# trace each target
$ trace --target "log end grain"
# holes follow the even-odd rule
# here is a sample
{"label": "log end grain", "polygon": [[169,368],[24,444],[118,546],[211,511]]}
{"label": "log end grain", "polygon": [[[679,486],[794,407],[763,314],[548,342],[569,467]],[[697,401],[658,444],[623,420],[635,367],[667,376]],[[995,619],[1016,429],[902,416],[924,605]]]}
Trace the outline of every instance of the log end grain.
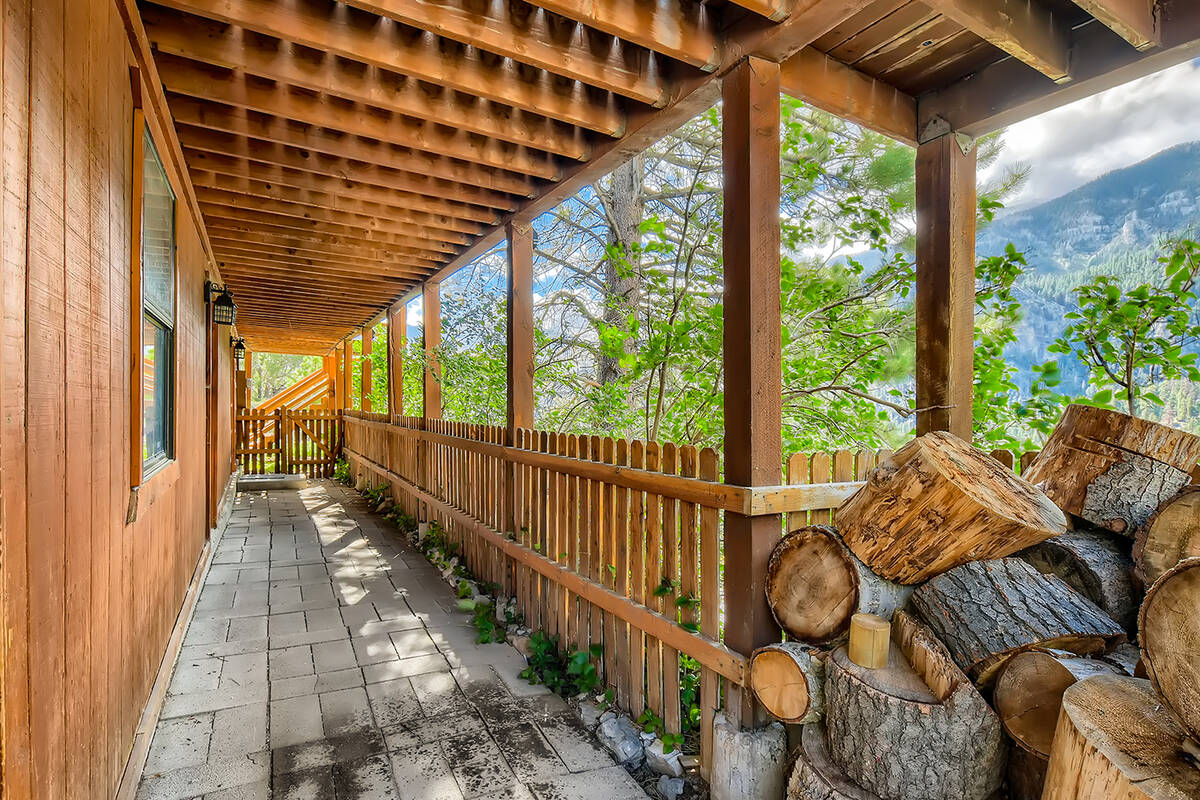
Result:
{"label": "log end grain", "polygon": [[1200,556],[1200,486],[1189,486],[1164,504],[1136,534],[1133,549],[1137,577],[1147,586],[1153,584],[1164,573],[1184,559]]}
{"label": "log end grain", "polygon": [[824,711],[824,654],[795,642],[784,642],[757,649],[752,656],[750,664],[750,685],[756,696],[765,709],[779,720],[791,724],[806,724],[820,721]]}
{"label": "log end grain", "polygon": [[791,532],[775,546],[769,559],[765,587],[769,607],[779,626],[800,641],[818,644],[833,641],[844,635],[848,628],[850,618],[857,609],[859,588],[858,573],[851,561],[852,556],[841,544],[834,529],[826,526],[813,525]]}
{"label": "log end grain", "polygon": [[1200,737],[1200,557],[1181,562],[1161,577],[1148,591],[1140,612],[1139,623],[1141,634],[1140,644],[1147,673],[1155,688],[1193,736]]}

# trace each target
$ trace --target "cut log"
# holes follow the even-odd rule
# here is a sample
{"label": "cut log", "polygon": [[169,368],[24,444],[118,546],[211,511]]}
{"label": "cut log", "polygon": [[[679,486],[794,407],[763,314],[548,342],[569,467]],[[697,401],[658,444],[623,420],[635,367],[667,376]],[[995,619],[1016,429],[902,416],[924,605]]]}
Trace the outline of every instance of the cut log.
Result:
{"label": "cut log", "polygon": [[851,620],[848,648],[848,655],[855,664],[870,669],[880,669],[887,666],[890,649],[890,623],[877,615],[860,613],[853,616]]}
{"label": "cut log", "polygon": [[880,798],[853,783],[829,756],[826,746],[825,735],[820,725],[806,725],[801,734],[801,743],[795,754],[795,761],[788,786],[787,800],[880,800]]}
{"label": "cut log", "polygon": [[967,561],[1007,556],[1067,530],[1064,514],[1042,493],[989,456],[949,433],[931,432],[911,441],[882,463],[870,474],[868,482],[836,511],[837,526],[848,547],[876,574],[904,584],[917,584]]}
{"label": "cut log", "polygon": [[1164,573],[1184,559],[1200,556],[1200,486],[1191,485],[1187,487],[1165,503],[1136,533],[1133,551],[1136,574],[1145,586],[1151,585]]}
{"label": "cut log", "polygon": [[1109,664],[1115,668],[1119,674],[1123,674],[1128,676],[1145,678],[1147,676],[1141,662],[1141,652],[1137,645],[1126,642],[1119,645],[1108,653],[1098,655],[1095,657]]}
{"label": "cut log", "polygon": [[1048,764],[1048,759],[1029,752],[1021,748],[1014,748],[1010,753],[1007,769],[1007,783],[1010,800],[1041,800]]}
{"label": "cut log", "polygon": [[1119,625],[1093,603],[1053,575],[1043,575],[1022,559],[1011,558],[964,564],[918,587],[912,598],[912,607],[948,648],[956,663],[980,686],[990,686],[1005,661],[1020,652],[1037,647],[1066,650],[1081,656],[1105,652],[1127,639]]}
{"label": "cut log", "polygon": [[1140,593],[1133,576],[1133,562],[1129,554],[1128,541],[1111,532],[1092,528],[1087,528],[1067,532],[1021,552],[1019,557],[1029,562],[1042,573],[1056,575],[1078,592],[1096,604],[1123,627],[1127,633],[1135,633]]}
{"label": "cut log", "polygon": [[754,650],[750,664],[751,687],[759,701],[768,712],[783,722],[793,724],[807,724],[820,720],[824,712],[824,654],[797,642],[783,642]]}
{"label": "cut log", "polygon": [[1193,800],[1200,796],[1200,770],[1183,758],[1184,729],[1164,708],[1146,680],[1105,674],[1076,683],[1065,692],[1042,796],[1050,800]]}
{"label": "cut log", "polygon": [[827,662],[826,741],[830,755],[851,781],[886,800],[926,799],[931,800],[983,800],[997,790],[1003,781],[1007,747],[998,718],[934,636],[902,611],[893,618],[893,647],[887,668],[874,670],[860,667],[850,660],[845,647],[834,650]]}
{"label": "cut log", "polygon": [[1200,459],[1200,438],[1183,431],[1109,410],[1071,404],[1025,475],[1066,512],[1097,526],[1132,537],[1157,509],[1190,481],[1190,473]]}
{"label": "cut log", "polygon": [[1049,758],[1063,694],[1065,690],[1078,681],[1097,674],[1117,674],[1117,668],[1103,661],[1081,658],[1065,651],[1033,650],[1018,654],[1008,661],[996,683],[993,696],[994,705],[1007,732],[1019,746],[1043,758]]}
{"label": "cut log", "polygon": [[1193,735],[1200,738],[1200,558],[1192,558],[1180,563],[1166,573],[1148,590],[1139,618],[1140,644],[1147,673],[1154,687]]}
{"label": "cut log", "polygon": [[852,554],[831,526],[814,525],[798,529],[782,539],[773,550],[768,564],[765,589],[769,606],[778,624],[792,637],[800,641],[815,644],[826,644],[842,640],[847,636],[851,617],[856,613],[873,613],[886,619],[906,602],[913,590],[878,577]]}

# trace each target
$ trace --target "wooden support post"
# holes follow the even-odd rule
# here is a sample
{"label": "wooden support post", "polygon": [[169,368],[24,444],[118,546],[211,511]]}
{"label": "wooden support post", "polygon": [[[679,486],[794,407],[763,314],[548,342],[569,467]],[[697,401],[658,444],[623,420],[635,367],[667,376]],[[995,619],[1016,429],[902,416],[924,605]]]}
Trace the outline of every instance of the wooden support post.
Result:
{"label": "wooden support post", "polygon": [[[724,333],[726,482],[748,486],[781,484],[782,478],[780,255],[780,65],[750,56],[723,78],[724,252]],[[782,521],[778,514],[753,517],[727,512],[725,519],[725,643],[735,651],[748,655],[759,647],[778,640],[778,630],[767,606],[764,585],[770,553],[780,536]],[[758,715],[751,691],[732,687],[725,711],[736,725],[752,727]]]}
{"label": "wooden support post", "polygon": [[404,353],[406,346],[406,305],[400,303],[389,311],[388,320],[388,368],[387,372],[388,382],[389,414],[395,416],[403,414],[403,383]]}
{"label": "wooden support post", "polygon": [[235,372],[235,387],[234,392],[235,412],[242,412],[246,407],[248,395],[247,386],[248,385],[246,373],[244,369],[237,369]]}
{"label": "wooden support post", "polygon": [[340,384],[341,408],[352,408],[351,386],[352,386],[351,372],[352,368],[351,356],[352,350],[349,340],[344,340],[340,346],[339,358],[340,362],[339,372]]}
{"label": "wooden support post", "polygon": [[244,374],[245,378],[243,407],[247,408],[252,408],[252,364],[253,358],[251,350],[247,349],[244,355]]}
{"label": "wooden support post", "polygon": [[[533,234],[531,226],[509,223],[506,227],[508,256],[507,285],[507,421],[506,444],[512,447],[515,443],[515,433],[518,428],[531,428],[534,423],[534,331],[533,308]],[[518,467],[509,461],[506,466],[505,508],[506,512],[506,532],[515,533],[520,527],[517,499],[520,495],[518,483]]]}
{"label": "wooden support post", "polygon": [[361,335],[362,347],[361,345],[360,406],[364,412],[372,412],[373,372],[373,367],[371,359],[374,335],[373,327],[367,326],[362,329]]}
{"label": "wooden support post", "polygon": [[949,134],[919,146],[916,161],[916,192],[917,214],[916,237],[916,394],[918,435],[935,430],[946,430],[968,441],[972,439],[975,278],[976,190],[976,152],[973,146],[965,153],[958,136]]}
{"label": "wooden support post", "polygon": [[440,283],[426,282],[423,286],[423,314],[424,346],[426,363],[423,381],[423,391],[424,399],[423,416],[427,419],[441,419],[441,375],[436,352],[441,343],[440,297]]}

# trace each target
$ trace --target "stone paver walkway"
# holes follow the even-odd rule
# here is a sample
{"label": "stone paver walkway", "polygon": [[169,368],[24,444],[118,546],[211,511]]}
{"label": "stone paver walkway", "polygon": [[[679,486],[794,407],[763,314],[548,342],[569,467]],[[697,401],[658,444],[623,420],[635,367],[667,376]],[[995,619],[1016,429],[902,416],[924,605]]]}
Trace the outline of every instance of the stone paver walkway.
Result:
{"label": "stone paver walkway", "polygon": [[214,800],[396,798],[400,800],[464,800],[468,798],[645,800],[641,788],[597,746],[569,707],[558,697],[517,677],[524,660],[509,644],[477,644],[475,632],[436,570],[385,521],[369,513],[362,497],[327,480],[302,489],[239,495],[189,624],[137,796],[140,800],[199,798]]}

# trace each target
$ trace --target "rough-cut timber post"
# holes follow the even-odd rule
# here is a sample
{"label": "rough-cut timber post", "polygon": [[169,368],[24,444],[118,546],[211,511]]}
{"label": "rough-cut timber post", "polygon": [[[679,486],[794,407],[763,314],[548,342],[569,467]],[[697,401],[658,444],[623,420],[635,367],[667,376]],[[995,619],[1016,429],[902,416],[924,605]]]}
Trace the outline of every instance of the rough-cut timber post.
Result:
{"label": "rough-cut timber post", "polygon": [[1085,655],[1103,652],[1126,640],[1121,627],[1091,602],[1054,576],[1044,575],[1022,559],[1008,558],[989,561],[971,562],[944,573],[917,588],[912,597],[912,608],[945,644],[958,665],[978,684],[990,685],[1005,662],[1018,653],[1036,647],[1048,647]]}
{"label": "rough-cut timber post", "polygon": [[339,356],[340,362],[341,395],[345,408],[351,408],[353,404],[352,399],[352,349],[349,340],[347,339],[341,343]]}
{"label": "rough-cut timber post", "polygon": [[406,304],[398,303],[389,310],[387,327],[388,337],[387,341],[388,349],[388,387],[389,413],[394,416],[403,414],[403,383],[404,353],[406,346]]}
{"label": "rough-cut timber post", "polygon": [[442,410],[441,373],[437,357],[437,351],[441,344],[440,283],[426,281],[423,285],[422,291],[423,305],[423,339],[426,363],[423,378],[423,417],[427,419],[440,419]]}
{"label": "rough-cut timber post", "polygon": [[1184,800],[1200,797],[1200,769],[1185,759],[1180,746],[1186,733],[1144,680],[1104,674],[1074,684],[1064,694],[1042,796],[1048,800]]}
{"label": "rough-cut timber post", "polygon": [[1200,485],[1193,485],[1186,488],[1173,498],[1165,503],[1136,534],[1133,550],[1136,575],[1144,585],[1151,585],[1168,570],[1184,559],[1200,556]]}
{"label": "rough-cut timber post", "polygon": [[[534,427],[534,338],[533,295],[533,232],[531,226],[509,223],[506,227],[508,268],[507,285],[507,389],[506,445],[514,446],[516,429]],[[506,530],[514,534],[521,526],[517,501],[520,496],[519,473],[515,464],[508,462],[505,469]]]}
{"label": "rough-cut timber post", "polygon": [[236,369],[235,374],[234,399],[236,411],[240,412],[246,409],[247,396],[247,377],[244,369]]}
{"label": "rough-cut timber post", "polygon": [[997,680],[993,695],[994,705],[1008,734],[1022,748],[1044,759],[1049,757],[1064,691],[1076,682],[1097,674],[1118,674],[1118,668],[1104,661],[1079,657],[1070,652],[1049,650],[1032,650],[1018,654],[1008,661]]}
{"label": "rough-cut timber post", "polygon": [[845,646],[834,651],[826,661],[826,739],[829,753],[851,780],[885,800],[984,800],[997,791],[1003,781],[1007,749],[999,719],[934,635],[904,612],[897,612],[893,621],[892,651],[886,668],[868,669],[852,662]]}
{"label": "rough-cut timber post", "polygon": [[244,369],[245,377],[243,406],[246,408],[252,408],[252,372],[253,354],[248,348],[244,355]]}
{"label": "rough-cut timber post", "polygon": [[1190,482],[1190,474],[1200,459],[1200,438],[1187,432],[1110,410],[1074,404],[1068,407],[1046,444],[1025,474],[1029,481],[1040,486],[1061,509],[1096,526],[1133,537],[1162,504]]}
{"label": "rough-cut timber post", "polygon": [[1074,589],[1095,603],[1130,633],[1134,634],[1140,593],[1135,586],[1132,560],[1129,555],[1128,541],[1111,532],[1092,528],[1081,528],[1056,536],[1019,553],[1019,557],[1029,562],[1041,572],[1058,576]]}
{"label": "rough-cut timber post", "polygon": [[824,690],[825,674],[823,661],[824,653],[796,642],[789,641],[766,646],[755,651],[750,662],[750,676],[751,686],[757,698],[767,711],[782,722],[793,724],[807,724],[819,721],[824,713]]}
{"label": "rough-cut timber post", "polygon": [[[723,240],[724,284],[724,405],[726,481],[741,486],[782,484],[782,396],[780,272],[780,65],[755,58],[746,58],[723,77],[723,127],[724,211]],[[764,593],[767,563],[783,522],[779,515],[749,517],[730,512],[725,516],[725,644],[744,655],[779,638]],[[732,686],[725,710],[732,723],[751,728],[756,715],[751,692]]]}
{"label": "rough-cut timber post", "polygon": [[372,326],[368,325],[361,330],[360,385],[360,407],[363,412],[373,412],[372,403],[373,381],[373,366],[371,358],[373,349],[374,331]]}
{"label": "rough-cut timber post", "polygon": [[809,724],[802,729],[800,746],[794,755],[795,763],[788,785],[787,800],[880,800],[879,796],[871,793],[851,781],[840,767],[830,758],[826,744],[824,728],[818,724]]}
{"label": "rough-cut timber post", "polygon": [[1161,577],[1147,592],[1139,617],[1140,643],[1149,678],[1168,705],[1195,737],[1200,738],[1200,557],[1181,562]]}
{"label": "rough-cut timber post", "polygon": [[1066,517],[1043,493],[992,458],[950,433],[935,430],[910,442],[884,461],[871,473],[866,484],[836,511],[837,528],[849,548],[872,570],[884,578],[907,584],[919,583],[967,561],[1002,557],[1066,531]]}
{"label": "rough-cut timber post", "polygon": [[949,134],[918,146],[916,161],[916,373],[917,435],[936,430],[947,430],[969,441],[972,437],[976,212],[976,152],[973,146],[965,154],[957,136]]}
{"label": "rough-cut timber post", "polygon": [[848,549],[831,526],[813,525],[798,529],[782,539],[773,549],[768,564],[765,588],[769,606],[776,621],[791,637],[806,643],[823,644],[841,641],[848,633],[852,616],[863,611],[887,618],[907,601],[913,589],[878,577]]}

